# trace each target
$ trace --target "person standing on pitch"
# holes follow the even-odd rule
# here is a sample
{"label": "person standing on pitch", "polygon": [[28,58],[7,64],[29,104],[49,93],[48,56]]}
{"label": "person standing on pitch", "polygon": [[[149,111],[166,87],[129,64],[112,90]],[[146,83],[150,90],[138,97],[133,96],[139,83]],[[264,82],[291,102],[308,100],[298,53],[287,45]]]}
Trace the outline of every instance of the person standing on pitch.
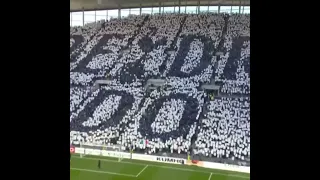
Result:
{"label": "person standing on pitch", "polygon": [[101,162],[102,161],[98,160],[98,167],[100,170],[101,166]]}

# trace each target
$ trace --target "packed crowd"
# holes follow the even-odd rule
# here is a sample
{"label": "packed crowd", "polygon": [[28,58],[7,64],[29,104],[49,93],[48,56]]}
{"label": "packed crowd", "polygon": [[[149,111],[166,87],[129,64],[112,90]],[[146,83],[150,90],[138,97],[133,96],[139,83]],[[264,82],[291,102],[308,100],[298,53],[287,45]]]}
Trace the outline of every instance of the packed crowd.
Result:
{"label": "packed crowd", "polygon": [[245,157],[250,156],[250,98],[222,98],[217,98],[213,101],[210,101],[207,106],[205,106],[206,109],[204,114],[205,118],[202,120],[199,133],[197,134],[196,147],[194,150],[194,154],[202,154],[206,156],[214,156],[220,158],[238,158],[245,161]]}
{"label": "packed crowd", "polygon": [[121,130],[123,131],[129,121],[132,121],[131,117],[138,108],[142,98],[142,89],[133,87],[138,84],[131,84],[131,86],[124,86],[113,81],[112,83],[107,86],[102,86],[96,90],[88,94],[86,98],[80,98],[84,96],[78,96],[77,103],[78,101],[77,108],[74,108],[71,112],[70,118],[71,140],[74,144],[79,144],[85,142],[94,142],[98,144],[111,143],[118,143],[117,139]]}
{"label": "packed crowd", "polygon": [[103,21],[99,21],[96,23],[91,23],[84,25],[86,26],[78,27],[70,27],[70,61],[73,61],[75,56],[77,56],[79,52],[83,51],[82,50],[82,47],[91,40],[91,39],[101,27],[101,25],[105,22]]}
{"label": "packed crowd", "polygon": [[[172,153],[188,153],[211,157],[226,158],[238,160],[247,160],[250,156],[250,99],[246,96],[250,95],[250,38],[248,34],[250,30],[250,17],[245,15],[210,14],[191,15],[164,14],[151,16],[133,16],[123,19],[114,19],[108,22],[101,22],[96,25],[90,25],[91,28],[76,28],[70,29],[70,139],[73,144],[77,145],[87,143],[112,145],[116,144],[151,153],[167,152]],[[205,103],[206,92],[198,88],[205,83],[211,83],[212,79],[221,84],[220,92],[225,96]],[[150,92],[145,91],[144,86],[148,78],[158,78],[165,79],[165,85]],[[95,89],[91,88],[95,81],[107,78],[112,80],[109,84]],[[221,52],[222,56],[216,57],[216,52]]]}
{"label": "packed crowd", "polygon": [[250,32],[250,18],[248,18],[248,15],[233,15],[229,17],[223,44],[224,52],[216,68],[215,79],[216,82],[222,82],[221,92],[231,95],[250,95],[250,38],[248,35]]}

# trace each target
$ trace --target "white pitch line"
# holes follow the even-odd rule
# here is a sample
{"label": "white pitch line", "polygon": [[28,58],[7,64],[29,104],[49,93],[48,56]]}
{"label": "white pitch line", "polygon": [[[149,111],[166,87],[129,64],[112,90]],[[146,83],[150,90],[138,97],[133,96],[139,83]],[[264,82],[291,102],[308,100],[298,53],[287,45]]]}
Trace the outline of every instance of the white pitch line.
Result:
{"label": "white pitch line", "polygon": [[[165,166],[157,165],[147,164],[151,167],[155,167],[168,169],[177,170],[193,172],[206,173],[211,173],[211,172],[205,171],[200,171],[191,169],[181,168],[174,167],[170,166]],[[96,160],[100,159],[101,161],[110,162],[116,162],[126,164],[141,165],[145,166],[146,164],[141,163],[137,163],[122,161],[121,162],[113,160],[104,159],[96,158],[92,158],[84,157],[81,159]],[[235,174],[220,173],[212,172],[213,176],[214,175],[221,175],[233,177],[246,179],[250,179],[250,177],[243,176]],[[79,158],[81,157],[73,156],[75,158]]]}
{"label": "white pitch line", "polygon": [[92,170],[88,169],[74,168],[69,168],[72,170],[82,171],[96,173],[101,173],[114,175],[125,176],[132,177],[136,177],[135,175],[125,174],[111,172],[103,171]]}
{"label": "white pitch line", "polygon": [[147,165],[135,176],[137,177],[149,166]]}
{"label": "white pitch line", "polygon": [[210,173],[210,175],[208,179],[209,180],[211,179],[212,173]]}

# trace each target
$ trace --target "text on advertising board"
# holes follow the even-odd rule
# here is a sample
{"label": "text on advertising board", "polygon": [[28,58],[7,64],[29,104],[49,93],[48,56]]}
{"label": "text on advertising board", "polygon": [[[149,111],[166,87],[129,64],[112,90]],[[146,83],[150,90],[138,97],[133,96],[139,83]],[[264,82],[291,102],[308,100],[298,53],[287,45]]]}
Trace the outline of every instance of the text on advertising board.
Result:
{"label": "text on advertising board", "polygon": [[182,159],[178,159],[167,157],[157,157],[156,160],[159,161],[169,163],[180,164],[184,164],[184,160]]}

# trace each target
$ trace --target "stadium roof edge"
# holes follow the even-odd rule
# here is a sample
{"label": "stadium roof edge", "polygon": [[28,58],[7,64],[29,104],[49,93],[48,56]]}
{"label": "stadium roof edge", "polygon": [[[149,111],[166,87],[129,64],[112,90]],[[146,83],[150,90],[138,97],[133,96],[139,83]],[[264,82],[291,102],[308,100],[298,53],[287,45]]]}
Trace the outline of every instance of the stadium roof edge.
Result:
{"label": "stadium roof edge", "polygon": [[129,8],[152,7],[159,7],[157,6],[166,7],[179,6],[179,1],[181,6],[208,6],[206,5],[215,6],[219,5],[228,6],[250,6],[250,0],[70,0],[70,12],[73,12],[86,10],[98,10],[121,9]]}

